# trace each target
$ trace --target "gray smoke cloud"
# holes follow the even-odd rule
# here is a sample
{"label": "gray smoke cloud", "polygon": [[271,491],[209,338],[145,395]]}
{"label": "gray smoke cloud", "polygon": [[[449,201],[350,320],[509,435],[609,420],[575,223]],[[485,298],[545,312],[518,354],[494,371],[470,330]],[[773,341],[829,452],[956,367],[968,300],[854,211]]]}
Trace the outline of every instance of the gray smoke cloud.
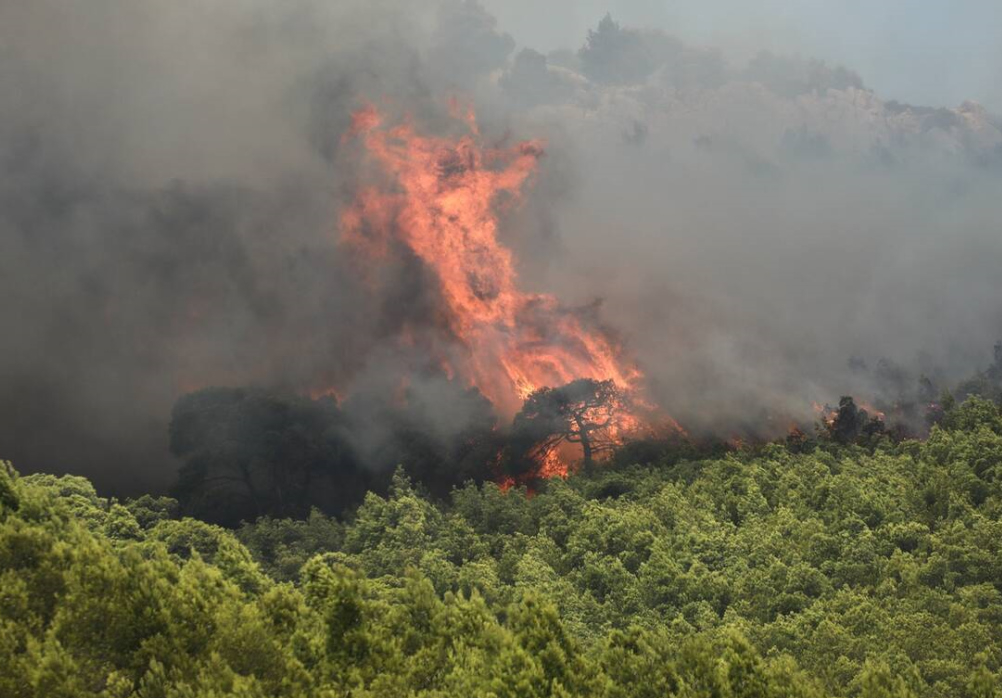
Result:
{"label": "gray smoke cloud", "polygon": [[[446,102],[455,94],[475,104],[486,139],[545,137],[548,154],[524,206],[505,215],[501,236],[517,253],[524,286],[556,293],[572,306],[602,298],[601,320],[618,332],[649,377],[653,396],[684,424],[723,430],[758,424],[766,414],[809,418],[810,401],[882,389],[873,371],[849,367],[849,357],[889,358],[910,372],[956,379],[989,362],[993,342],[1002,332],[1002,239],[999,235],[1002,140],[999,120],[973,102],[950,109],[924,109],[881,100],[853,71],[779,52],[736,63],[725,47],[694,46],[653,29],[598,24],[569,51],[530,50],[477,2],[260,0],[226,3],[37,0],[0,7],[0,322],[5,331],[0,347],[0,454],[23,468],[86,473],[106,489],[131,491],[162,487],[173,479],[177,464],[167,454],[166,423],[176,397],[200,386],[253,384],[307,391],[331,385],[363,395],[404,374],[419,375],[423,357],[392,348],[387,341],[404,320],[434,322],[435,286],[417,260],[402,256],[386,271],[394,292],[373,298],[337,246],[339,212],[357,187],[357,152],[340,145],[352,111],[367,99],[436,133],[453,127]],[[418,405],[438,405],[449,392],[435,376],[412,381]],[[445,404],[431,422],[437,432],[462,429],[463,408]],[[380,434],[377,424],[364,436],[372,449]]]}

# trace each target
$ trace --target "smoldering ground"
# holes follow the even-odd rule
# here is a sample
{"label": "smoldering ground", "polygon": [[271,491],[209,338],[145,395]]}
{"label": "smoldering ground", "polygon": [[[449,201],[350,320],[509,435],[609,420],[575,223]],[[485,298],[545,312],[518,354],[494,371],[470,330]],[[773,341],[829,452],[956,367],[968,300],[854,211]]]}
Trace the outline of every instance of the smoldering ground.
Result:
{"label": "smoldering ground", "polygon": [[[523,283],[529,290],[552,291],[572,306],[601,298],[600,320],[617,331],[648,377],[653,397],[682,423],[725,432],[776,414],[809,417],[811,401],[881,389],[876,373],[848,360],[889,358],[910,375],[931,374],[946,384],[989,362],[993,342],[1002,332],[1001,137],[998,119],[973,104],[931,111],[886,102],[865,88],[867,78],[804,58],[761,57],[746,64],[651,30],[609,25],[562,53],[530,53],[475,2],[418,2],[161,4],[100,0],[88,4],[10,3],[0,10],[0,360],[0,449],[21,468],[85,473],[104,488],[127,492],[162,487],[173,479],[177,464],[168,457],[166,426],[173,401],[195,387],[255,384],[305,392],[334,387],[363,395],[422,361],[387,346],[403,319],[434,323],[435,285],[415,259],[385,271],[399,281],[388,295],[371,297],[338,247],[337,214],[354,193],[360,155],[340,143],[352,111],[366,99],[435,133],[463,128],[447,115],[450,96],[475,104],[486,139],[546,138],[547,156],[522,208],[505,214],[501,236],[516,252]],[[448,393],[437,378],[414,381],[427,413]],[[434,429],[462,428],[462,410],[441,404]],[[378,423],[362,436],[367,445],[379,439]]]}

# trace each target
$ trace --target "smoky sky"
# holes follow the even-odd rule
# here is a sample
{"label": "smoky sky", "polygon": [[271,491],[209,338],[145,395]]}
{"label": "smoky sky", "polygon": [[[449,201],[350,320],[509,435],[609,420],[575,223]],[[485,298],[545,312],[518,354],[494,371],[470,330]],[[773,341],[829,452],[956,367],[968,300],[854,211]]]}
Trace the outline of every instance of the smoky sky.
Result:
{"label": "smoky sky", "polygon": [[[574,22],[582,31],[550,43],[524,28],[549,21],[543,9],[512,4],[496,17],[476,2],[338,2],[251,0],[223,4],[40,0],[0,7],[0,413],[0,455],[24,470],[87,473],[109,492],[163,488],[177,471],[166,450],[171,404],[185,392],[209,385],[262,385],[309,392],[330,388],[359,393],[422,365],[422,357],[402,354],[389,340],[403,318],[434,320],[435,283],[416,260],[403,257],[387,270],[393,292],[373,298],[338,245],[338,213],[354,195],[364,163],[341,139],[353,111],[367,100],[434,133],[454,132],[447,101],[456,95],[476,106],[485,139],[544,138],[548,152],[521,208],[504,213],[500,235],[517,253],[522,286],[583,306],[600,298],[599,313],[648,376],[652,396],[683,423],[725,428],[764,413],[802,414],[812,402],[872,388],[868,374],[849,369],[849,358],[890,359],[909,370],[957,379],[987,362],[1002,330],[1002,134],[998,117],[970,99],[993,104],[991,93],[950,95],[950,109],[902,103],[921,89],[882,93],[850,55],[800,39],[761,38],[768,55],[753,51],[755,31],[673,37],[670,26],[629,13],[593,52],[578,53],[605,11]],[[420,404],[436,405],[447,392],[434,377]],[[460,410],[442,404],[436,430],[461,420]],[[910,81],[934,83],[942,74],[916,70]]]}
{"label": "smoky sky", "polygon": [[[559,48],[577,48],[586,32],[607,12],[626,24],[664,30],[694,44],[717,46],[741,61],[763,49],[784,53],[796,53],[854,66],[884,98],[938,106],[953,106],[971,98],[997,111],[1002,110],[1002,44],[999,40],[1002,23],[1002,6],[993,0],[970,0],[960,3],[949,0],[884,0],[878,3],[865,0],[761,0],[752,3],[741,0],[545,0],[485,0],[485,5],[521,43],[544,52]],[[540,21],[537,14],[541,6],[561,21]]]}

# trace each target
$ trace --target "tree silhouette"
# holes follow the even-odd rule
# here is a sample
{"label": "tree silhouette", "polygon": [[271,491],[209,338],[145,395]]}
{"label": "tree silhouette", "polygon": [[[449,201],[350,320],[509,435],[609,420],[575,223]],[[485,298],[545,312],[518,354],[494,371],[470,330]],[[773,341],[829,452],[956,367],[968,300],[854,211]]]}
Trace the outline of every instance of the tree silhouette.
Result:
{"label": "tree silhouette", "polygon": [[181,397],[174,407],[169,431],[171,452],[184,460],[172,491],[186,513],[217,523],[234,526],[242,519],[251,520],[265,514],[277,516],[305,516],[313,505],[332,512],[361,497],[366,484],[342,435],[343,418],[335,402],[328,398],[318,400],[249,388],[207,388]]}
{"label": "tree silhouette", "polygon": [[624,392],[611,380],[578,379],[561,387],[539,389],[529,395],[513,422],[510,449],[516,461],[524,467],[527,462],[540,463],[563,442],[581,444],[584,466],[591,467],[597,454],[616,445],[615,435],[625,413],[628,400]]}
{"label": "tree silhouette", "polygon": [[585,46],[580,49],[579,56],[584,74],[591,80],[604,83],[628,83],[640,81],[649,75],[657,66],[650,48],[645,42],[639,31],[623,28],[613,20],[609,13],[599,23],[596,30],[589,30]]}
{"label": "tree silhouette", "polygon": [[857,406],[852,396],[844,396],[840,399],[839,408],[835,416],[828,425],[828,431],[833,441],[844,445],[854,443],[859,443],[863,440],[870,440],[884,432],[884,424],[879,415],[871,416],[868,411]]}

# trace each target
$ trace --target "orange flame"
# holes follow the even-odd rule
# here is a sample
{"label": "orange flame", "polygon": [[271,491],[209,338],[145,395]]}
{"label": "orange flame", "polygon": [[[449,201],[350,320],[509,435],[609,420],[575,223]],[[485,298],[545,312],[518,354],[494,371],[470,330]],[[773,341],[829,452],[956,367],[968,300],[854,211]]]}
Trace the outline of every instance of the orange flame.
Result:
{"label": "orange flame", "polygon": [[[443,322],[461,349],[443,359],[443,368],[478,388],[505,417],[515,414],[528,394],[541,387],[563,385],[577,378],[612,379],[620,388],[633,389],[642,376],[637,368],[622,361],[619,347],[605,333],[589,325],[581,315],[562,307],[552,295],[527,293],[518,287],[513,252],[498,242],[499,209],[519,203],[523,188],[535,172],[544,147],[540,141],[525,141],[509,148],[482,147],[473,110],[462,111],[454,102],[450,111],[467,126],[467,134],[455,140],[418,134],[410,123],[387,127],[373,105],[357,111],[344,141],[359,139],[369,155],[392,180],[390,185],[366,187],[341,217],[341,239],[373,263],[385,258],[393,244],[404,243],[436,276],[443,303]],[[548,463],[546,470],[564,472],[567,467]]]}
{"label": "orange flame", "polygon": [[886,415],[884,411],[877,409],[872,403],[861,400],[856,400],[856,404],[861,410],[865,410],[869,416],[878,418],[882,420],[886,420]]}

